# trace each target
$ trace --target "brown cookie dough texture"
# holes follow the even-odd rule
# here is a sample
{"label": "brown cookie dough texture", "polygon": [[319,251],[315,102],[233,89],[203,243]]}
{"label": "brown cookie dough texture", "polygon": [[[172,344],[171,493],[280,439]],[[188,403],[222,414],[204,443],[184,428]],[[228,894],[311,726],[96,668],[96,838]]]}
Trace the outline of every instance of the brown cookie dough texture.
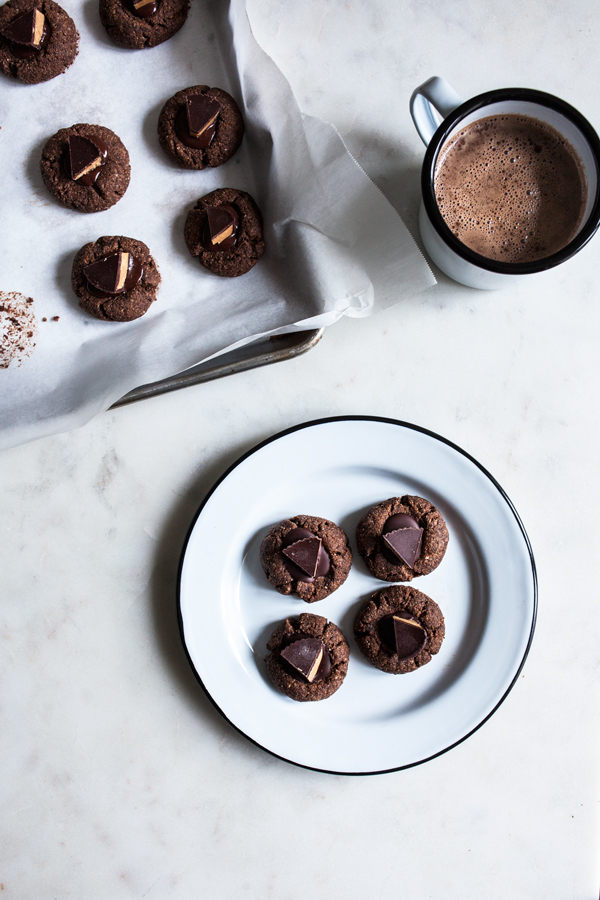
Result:
{"label": "brown cookie dough texture", "polygon": [[73,21],[61,6],[51,0],[11,0],[0,7],[0,32],[21,15],[35,8],[44,14],[48,37],[39,50],[35,50],[28,58],[22,59],[13,52],[10,41],[0,34],[0,71],[27,84],[35,84],[47,81],[63,73],[74,61],[78,53],[79,35]]}
{"label": "brown cookie dough texture", "polygon": [[[372,575],[379,579],[392,582],[401,581],[409,582],[415,577],[428,574],[434,570],[441,562],[445,553],[449,537],[447,528],[443,518],[439,512],[429,501],[417,496],[406,495],[400,498],[391,498],[375,506],[367,512],[359,522],[356,529],[356,538],[358,551]],[[411,516],[423,530],[421,549],[412,569],[399,559],[392,560],[393,554],[385,549],[382,538],[385,523],[390,517],[399,514]]]}
{"label": "brown cookie dough texture", "polygon": [[[348,644],[339,628],[324,617],[303,613],[296,617],[291,617],[280,623],[271,636],[267,644],[270,654],[265,660],[269,676],[275,685],[291,699],[299,701],[316,701],[325,699],[337,691],[342,684],[347,672],[349,656]],[[311,684],[291,674],[280,653],[298,635],[320,639],[327,649],[331,663],[331,671],[326,678]]]}
{"label": "brown cookie dough texture", "polygon": [[[127,189],[130,179],[130,165],[128,152],[118,136],[106,127],[81,123],[60,130],[49,139],[43,149],[40,165],[42,177],[47,188],[58,201],[69,208],[83,212],[96,212],[106,210],[119,201]],[[106,145],[108,149],[105,163],[98,170],[99,174],[94,184],[87,186],[71,179],[65,169],[64,161],[68,153],[68,138],[73,135],[87,137],[93,141],[95,137],[100,138]]]}
{"label": "brown cookie dough texture", "polygon": [[[352,561],[352,554],[346,533],[334,523],[322,518],[304,515],[298,515],[281,522],[271,528],[263,540],[260,550],[260,560],[264,571],[268,579],[278,592],[285,595],[293,594],[308,603],[316,602],[328,596],[345,582],[350,570]],[[329,556],[330,564],[329,571],[324,575],[315,577],[312,583],[296,579],[290,573],[282,550],[286,536],[297,528],[305,529],[322,540],[322,546]]]}
{"label": "brown cookie dough texture", "polygon": [[154,47],[171,38],[185,23],[190,5],[189,0],[158,0],[153,4],[147,6],[147,13],[155,6],[155,11],[147,17],[142,17],[134,12],[133,0],[99,0],[99,12],[101,21],[112,41],[119,46],[130,49],[140,49]]}
{"label": "brown cookie dough texture", "polygon": [[[156,298],[156,293],[161,280],[158,268],[147,246],[140,241],[122,236],[102,236],[94,243],[88,243],[79,250],[73,261],[71,280],[73,291],[79,299],[79,306],[94,317],[107,321],[125,322],[138,318],[144,314]],[[130,252],[141,262],[143,271],[140,280],[131,290],[105,298],[97,298],[90,293],[83,269],[93,263],[119,252]]]}
{"label": "brown cookie dough texture", "polygon": [[[412,587],[401,585],[395,585],[384,588],[363,604],[356,615],[354,625],[354,633],[357,645],[369,662],[382,671],[393,674],[403,674],[413,671],[429,662],[433,656],[439,652],[445,633],[444,617],[438,605],[426,595]],[[406,612],[422,625],[427,635],[425,646],[410,659],[399,659],[398,655],[381,639],[379,624],[384,617],[396,614]]]}
{"label": "brown cookie dough texture", "polygon": [[[184,239],[191,255],[197,258],[202,265],[214,274],[226,277],[234,277],[248,273],[263,255],[265,250],[263,235],[261,213],[252,197],[246,192],[229,188],[220,188],[199,199],[194,207],[188,214],[184,228]],[[203,244],[207,220],[207,208],[229,204],[238,211],[239,222],[235,246],[225,250],[207,249]]]}
{"label": "brown cookie dough texture", "polygon": [[[205,85],[196,85],[179,91],[165,103],[159,116],[158,127],[158,136],[161,147],[174,163],[185,168],[201,170],[207,167],[218,167],[230,159],[240,146],[244,133],[244,124],[239,108],[233,97],[223,90]],[[216,123],[216,131],[208,147],[201,149],[189,147],[181,141],[176,132],[175,121],[180,109],[185,107],[187,98],[195,94],[204,94],[217,100],[221,106]]]}

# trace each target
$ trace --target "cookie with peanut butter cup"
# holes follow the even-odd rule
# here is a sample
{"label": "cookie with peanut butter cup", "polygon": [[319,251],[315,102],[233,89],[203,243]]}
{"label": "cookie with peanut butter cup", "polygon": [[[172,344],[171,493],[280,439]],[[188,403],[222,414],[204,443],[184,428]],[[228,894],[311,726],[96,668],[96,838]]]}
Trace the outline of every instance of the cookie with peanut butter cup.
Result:
{"label": "cookie with peanut butter cup", "polygon": [[190,4],[189,0],[99,0],[99,11],[100,19],[112,41],[119,46],[129,49],[141,49],[154,47],[170,39],[182,27],[186,20]]}
{"label": "cookie with peanut butter cup", "polygon": [[64,206],[82,212],[99,212],[110,208],[122,198],[130,183],[130,164],[128,151],[118,136],[108,128],[98,125],[81,123],[61,129],[49,138],[42,151],[40,166],[42,177],[48,190]]}
{"label": "cookie with peanut butter cup", "polygon": [[276,524],[268,531],[260,546],[260,561],[268,580],[279,593],[286,595],[293,594],[308,603],[316,602],[328,596],[343,584],[349,573],[352,562],[352,554],[347,536],[339,526],[328,520],[316,516],[297,515]]}
{"label": "cookie with peanut butter cup", "polygon": [[125,322],[141,317],[154,301],[161,279],[157,266],[148,248],[143,242],[123,236],[105,236],[83,246],[76,255],[73,262],[71,280],[73,291],[79,299],[79,305],[91,315],[105,321]]}
{"label": "cookie with peanut butter cup", "polygon": [[356,528],[357,548],[371,574],[382,580],[409,582],[416,577],[428,574],[438,567],[444,556],[449,539],[448,530],[443,517],[431,502],[418,496],[405,495],[386,500],[374,506],[362,517]]}
{"label": "cookie with peanut butter cup", "polygon": [[205,85],[195,85],[179,91],[165,103],[159,115],[158,128],[159,143],[166,154],[177,165],[184,168],[201,170],[207,167],[217,167],[228,161],[240,146],[244,133],[244,123],[238,105],[232,96],[222,89]]}
{"label": "cookie with peanut butter cup", "polygon": [[184,238],[190,254],[198,259],[201,265],[214,274],[225,277],[235,277],[245,274],[253,268],[263,255],[265,251],[261,213],[253,198],[244,191],[228,188],[220,188],[200,198],[187,216],[184,228]]}
{"label": "cookie with peanut butter cup", "polygon": [[267,646],[270,653],[265,660],[269,676],[275,685],[289,698],[301,702],[322,700],[328,698],[340,688],[347,674],[349,655],[349,646],[340,629],[323,617],[302,612],[298,617],[290,617],[279,624],[269,639]]}
{"label": "cookie with peanut butter cup", "polygon": [[9,0],[0,9],[0,71],[27,84],[35,84],[47,81],[63,73],[74,61],[78,53],[79,35],[72,19],[54,0]]}
{"label": "cookie with peanut butter cup", "polygon": [[355,618],[354,627],[355,640],[361,652],[372,665],[389,674],[403,674],[413,671],[430,662],[433,656],[439,652],[445,635],[444,617],[438,605],[426,595],[412,587],[405,585],[392,585],[384,588],[375,594],[361,606]]}

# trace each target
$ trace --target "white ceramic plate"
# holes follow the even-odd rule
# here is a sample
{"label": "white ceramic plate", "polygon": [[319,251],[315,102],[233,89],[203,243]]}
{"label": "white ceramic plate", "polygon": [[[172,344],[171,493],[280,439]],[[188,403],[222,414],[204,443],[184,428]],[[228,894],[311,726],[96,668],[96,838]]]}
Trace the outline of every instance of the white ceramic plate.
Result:
{"label": "white ceramic plate", "polygon": [[[266,750],[292,763],[334,773],[363,774],[395,770],[429,760],[465,739],[492,714],[511,689],[524,662],[533,634],[536,611],[536,573],[530,545],[516,511],[498,484],[476,461],[445,439],[406,423],[365,417],[346,417],[307,423],[273,437],[243,456],[216,484],[198,512],[183,550],[179,582],[179,613],[182,638],[193,669],[212,702],[240,732]],[[440,605],[446,620],[446,638],[438,655],[416,672],[395,677],[369,666],[355,646],[352,621],[363,600],[385,584],[371,577],[355,551],[354,530],[359,518],[376,502],[406,493],[424,496],[440,509],[451,533],[447,552],[438,570],[412,583]],[[267,582],[259,562],[259,545],[272,524],[295,514],[317,515],[337,522],[350,537],[354,553],[353,567],[345,584],[325,600],[312,604],[278,594]],[[298,703],[282,695],[269,681],[264,663],[267,639],[280,620],[302,612],[318,613],[339,625],[350,643],[351,657],[346,681],[334,696],[318,703]]]}

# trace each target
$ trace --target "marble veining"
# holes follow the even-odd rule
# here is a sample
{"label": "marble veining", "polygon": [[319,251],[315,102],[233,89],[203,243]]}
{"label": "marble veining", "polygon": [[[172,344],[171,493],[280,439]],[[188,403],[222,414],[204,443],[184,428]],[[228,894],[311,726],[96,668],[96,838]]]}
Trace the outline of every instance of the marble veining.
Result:
{"label": "marble veining", "polygon": [[[17,900],[167,898],[359,900],[385,894],[453,900],[537,900],[597,897],[599,883],[597,551],[599,537],[598,425],[598,237],[572,261],[543,278],[492,294],[463,288],[440,275],[438,286],[366,320],[342,320],[305,356],[102,414],[78,430],[6,451],[0,456],[2,503],[0,574],[0,747],[1,753],[0,896]],[[177,566],[186,531],[206,491],[236,458],[267,436],[302,421],[344,413],[388,416],[419,424],[457,443],[482,463],[506,489],[526,525],[536,557],[540,586],[538,625],[530,656],[512,693],[492,718],[465,743],[424,766],[370,779],[330,776],[289,766],[250,744],[220,717],[194,679],[182,649],[175,615]],[[500,85],[522,84],[562,95],[600,128],[598,81],[599,12],[582,1],[509,0],[500,7],[459,0],[451,4],[344,0],[248,0],[255,35],[287,75],[303,110],[333,121],[359,162],[399,211],[416,237],[421,147],[406,106],[412,89],[431,74],[443,75],[464,96]]]}

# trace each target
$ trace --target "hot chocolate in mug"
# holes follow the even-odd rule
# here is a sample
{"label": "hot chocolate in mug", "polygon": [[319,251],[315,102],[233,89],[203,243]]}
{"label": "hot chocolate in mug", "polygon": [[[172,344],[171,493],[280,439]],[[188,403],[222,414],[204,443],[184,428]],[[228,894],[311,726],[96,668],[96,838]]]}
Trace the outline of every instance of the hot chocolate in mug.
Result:
{"label": "hot chocolate in mug", "polygon": [[574,107],[552,95],[531,89],[509,88],[487,92],[464,102],[443,78],[433,77],[414,90],[409,106],[415,127],[427,147],[421,177],[422,199],[419,217],[420,232],[425,248],[434,263],[455,281],[474,288],[493,289],[512,285],[515,278],[544,271],[569,259],[589,241],[600,225],[600,139],[588,121]]}

